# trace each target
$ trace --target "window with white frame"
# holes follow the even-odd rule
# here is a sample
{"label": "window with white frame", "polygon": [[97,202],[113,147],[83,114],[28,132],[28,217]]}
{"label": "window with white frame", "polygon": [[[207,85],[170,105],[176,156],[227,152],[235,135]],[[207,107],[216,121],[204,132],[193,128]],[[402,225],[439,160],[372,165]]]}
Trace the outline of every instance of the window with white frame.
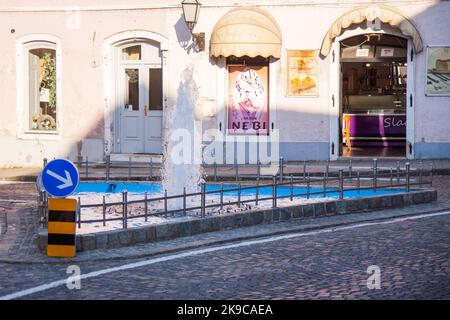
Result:
{"label": "window with white frame", "polygon": [[57,52],[55,43],[46,41],[32,41],[23,44],[23,57],[22,61],[24,68],[22,76],[25,91],[24,93],[23,110],[26,117],[24,124],[25,131],[40,132],[38,131],[51,132],[57,132],[58,95],[57,88],[58,84],[57,65]]}

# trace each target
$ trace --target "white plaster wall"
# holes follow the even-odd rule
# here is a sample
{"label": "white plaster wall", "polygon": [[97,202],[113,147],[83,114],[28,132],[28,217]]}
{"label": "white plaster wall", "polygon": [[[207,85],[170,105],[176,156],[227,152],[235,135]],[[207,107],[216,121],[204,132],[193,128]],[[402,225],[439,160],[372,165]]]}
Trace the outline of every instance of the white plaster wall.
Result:
{"label": "white plaster wall", "polygon": [[[180,41],[189,37],[181,16],[180,1],[108,0],[95,4],[87,0],[40,1],[38,6],[33,0],[18,0],[0,2],[0,39],[2,46],[0,53],[0,143],[1,147],[0,166],[26,166],[41,165],[42,157],[75,156],[80,153],[100,159],[103,154],[104,122],[104,100],[102,55],[103,40],[115,33],[136,29],[146,30],[161,34],[169,39],[169,76],[168,105],[172,108],[176,100],[181,73],[188,65],[193,68],[200,97],[215,99],[217,91],[217,68],[208,55],[209,41],[212,29],[220,17],[233,7],[233,3],[248,4],[261,4],[277,20],[283,35],[282,57],[277,63],[277,124],[282,142],[329,142],[328,110],[330,101],[329,82],[329,57],[319,63],[319,97],[285,98],[285,49],[319,49],[326,31],[335,19],[357,5],[356,1],[344,1],[336,5],[329,1],[308,1],[311,5],[293,5],[294,1],[224,1],[204,0],[196,32],[205,32],[207,51],[198,53],[189,52],[181,46]],[[15,39],[31,33],[47,33],[59,37],[62,42],[62,112],[61,135],[48,138],[18,139],[16,110],[15,65]],[[424,97],[425,51],[416,56],[415,136],[417,141],[434,142],[450,142],[449,110],[450,97]],[[393,5],[411,19],[423,37],[424,45],[441,44],[450,44],[450,2],[402,1]],[[67,23],[69,14],[64,11],[74,5],[80,8],[80,29],[71,29]],[[215,127],[220,119],[214,117],[204,120],[204,128]],[[35,12],[37,6],[48,10]],[[319,6],[313,5],[323,2],[329,3]],[[16,33],[9,33],[13,27]]]}

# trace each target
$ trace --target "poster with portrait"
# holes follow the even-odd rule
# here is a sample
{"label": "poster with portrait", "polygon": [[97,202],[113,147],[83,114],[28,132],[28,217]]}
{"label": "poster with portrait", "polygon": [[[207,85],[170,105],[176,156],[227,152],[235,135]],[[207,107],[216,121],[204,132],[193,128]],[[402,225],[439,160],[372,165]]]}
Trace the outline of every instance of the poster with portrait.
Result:
{"label": "poster with portrait", "polygon": [[267,135],[269,131],[268,83],[268,66],[254,66],[230,65],[228,68],[229,79],[228,92],[228,134],[253,135]]}
{"label": "poster with portrait", "polygon": [[427,63],[426,96],[450,96],[450,46],[429,46],[427,49]]}
{"label": "poster with portrait", "polygon": [[318,96],[318,50],[287,50],[287,64],[286,73],[287,71],[286,80],[287,80],[286,87],[286,96]]}

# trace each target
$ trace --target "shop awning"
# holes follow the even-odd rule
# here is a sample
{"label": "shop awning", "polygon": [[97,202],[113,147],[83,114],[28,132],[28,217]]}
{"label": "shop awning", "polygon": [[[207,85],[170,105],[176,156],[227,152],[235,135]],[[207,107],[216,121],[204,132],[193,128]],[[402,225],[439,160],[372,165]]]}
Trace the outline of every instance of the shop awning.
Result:
{"label": "shop awning", "polygon": [[266,11],[253,7],[241,7],[230,11],[220,18],[213,30],[210,43],[210,55],[216,57],[222,56],[227,57],[232,55],[237,57],[246,56],[253,57],[258,56],[279,58],[281,53],[282,36],[277,23]]}
{"label": "shop awning", "polygon": [[390,8],[382,5],[368,5],[370,6],[360,7],[352,11],[348,12],[335,21],[329,29],[323,41],[320,52],[322,56],[327,56],[330,52],[333,40],[342,33],[342,30],[347,28],[353,24],[358,24],[367,21],[372,21],[378,18],[382,22],[390,25],[399,29],[403,35],[410,37],[412,40],[414,45],[414,49],[416,53],[423,51],[423,45],[421,37],[415,26],[406,17]]}

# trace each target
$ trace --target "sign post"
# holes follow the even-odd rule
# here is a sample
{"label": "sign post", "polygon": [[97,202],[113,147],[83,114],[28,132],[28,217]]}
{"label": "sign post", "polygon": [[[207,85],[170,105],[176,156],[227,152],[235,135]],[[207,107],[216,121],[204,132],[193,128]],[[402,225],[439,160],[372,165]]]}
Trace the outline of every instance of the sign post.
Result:
{"label": "sign post", "polygon": [[48,238],[47,255],[54,257],[74,257],[76,250],[75,238],[76,230],[76,221],[77,203],[76,199],[64,199],[75,191],[78,185],[79,179],[78,168],[71,162],[64,159],[55,159],[47,164],[44,168],[38,180],[38,187],[41,183],[47,193],[54,197],[48,200]]}

